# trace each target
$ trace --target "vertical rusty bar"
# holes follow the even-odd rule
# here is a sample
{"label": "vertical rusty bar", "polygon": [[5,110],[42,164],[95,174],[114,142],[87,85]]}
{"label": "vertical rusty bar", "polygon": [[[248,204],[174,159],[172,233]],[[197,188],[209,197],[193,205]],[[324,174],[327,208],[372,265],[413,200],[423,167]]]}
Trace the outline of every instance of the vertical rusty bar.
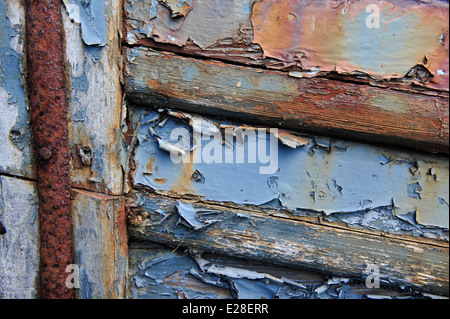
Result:
{"label": "vertical rusty bar", "polygon": [[29,103],[34,140],[33,146],[36,156],[36,163],[38,184],[40,234],[40,254],[41,258],[40,281],[40,298],[74,298],[73,289],[68,288],[64,283],[68,275],[65,271],[66,267],[73,262],[72,229],[70,210],[69,146],[68,139],[67,116],[66,77],[64,66],[63,25],[60,8],[61,0],[25,0],[25,7]]}

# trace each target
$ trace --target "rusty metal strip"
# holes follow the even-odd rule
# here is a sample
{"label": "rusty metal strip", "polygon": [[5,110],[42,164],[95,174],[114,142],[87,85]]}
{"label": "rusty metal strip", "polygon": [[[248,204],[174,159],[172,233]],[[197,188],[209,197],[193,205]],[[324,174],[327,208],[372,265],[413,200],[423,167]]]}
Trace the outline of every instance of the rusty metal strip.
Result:
{"label": "rusty metal strip", "polygon": [[69,147],[68,138],[67,115],[66,80],[64,65],[63,26],[59,0],[25,0],[29,103],[34,140],[34,151],[36,155],[36,163],[38,183],[40,234],[40,298],[74,298],[73,289],[68,288],[64,283],[68,275],[65,271],[66,267],[73,262],[72,229],[70,210]]}

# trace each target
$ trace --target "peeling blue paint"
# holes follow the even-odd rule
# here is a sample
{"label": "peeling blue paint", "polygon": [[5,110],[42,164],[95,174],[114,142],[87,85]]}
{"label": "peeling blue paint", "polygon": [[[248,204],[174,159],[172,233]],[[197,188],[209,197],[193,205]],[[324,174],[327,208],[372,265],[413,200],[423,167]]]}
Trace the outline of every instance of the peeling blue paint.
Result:
{"label": "peeling blue paint", "polygon": [[[439,204],[438,197],[448,201],[448,158],[404,153],[354,142],[333,140],[316,137],[307,137],[310,145],[294,148],[278,143],[278,170],[269,176],[259,173],[260,163],[240,163],[235,160],[231,163],[226,163],[225,154],[231,150],[235,159],[240,145],[235,138],[232,142],[232,148],[224,143],[220,147],[222,162],[210,164],[200,161],[196,161],[199,151],[194,150],[194,165],[172,162],[169,152],[159,147],[158,138],[176,144],[179,140],[170,140],[170,134],[174,129],[183,128],[190,133],[190,142],[192,150],[192,126],[182,119],[170,116],[162,127],[152,122],[142,120],[138,135],[139,144],[135,158],[137,165],[135,184],[150,187],[160,193],[193,194],[207,200],[257,205],[281,203],[284,208],[293,211],[303,209],[330,214],[357,212],[380,207],[390,207],[394,201],[394,214],[405,214],[419,209],[423,213],[432,213],[437,215],[434,225],[448,228],[448,207]],[[135,122],[145,115],[145,119],[154,118],[158,113],[135,110]],[[194,173],[201,174],[203,183],[196,183]],[[198,147],[203,149],[211,140],[205,138]],[[428,174],[431,166],[437,180]],[[151,159],[153,161],[150,170],[147,165]]]}
{"label": "peeling blue paint", "polygon": [[6,89],[10,95],[8,103],[17,103],[22,106],[26,105],[26,97],[24,87],[22,82],[23,76],[22,56],[11,47],[11,40],[15,37],[19,36],[19,41],[23,43],[23,35],[21,32],[21,26],[13,25],[12,26],[7,16],[7,9],[4,1],[0,1],[0,24],[1,28],[0,35],[0,86]]}
{"label": "peeling blue paint", "polygon": [[80,91],[87,92],[89,88],[89,81],[87,77],[88,69],[88,60],[86,56],[82,67],[83,71],[81,75],[77,77],[73,75],[72,71],[71,78],[71,83],[72,89],[75,93],[75,97],[76,99],[77,92]]}
{"label": "peeling blue paint", "polygon": [[83,108],[75,111],[72,117],[72,121],[75,122],[84,122],[87,118],[87,108]]}
{"label": "peeling blue paint", "polygon": [[421,199],[420,192],[421,190],[422,192],[422,188],[418,182],[413,182],[415,183],[408,184],[407,187],[408,196],[412,198],[416,198]]}
{"label": "peeling blue paint", "polygon": [[81,286],[80,295],[81,299],[92,299],[93,297],[93,290],[92,285],[88,278],[88,276],[85,269],[83,269],[83,271],[81,273],[81,278],[80,282]]}
{"label": "peeling blue paint", "polygon": [[[317,276],[317,280],[309,280],[305,282],[289,278],[293,274],[297,274],[298,270],[286,268],[278,269],[278,272],[285,273],[287,277],[277,277],[264,272],[264,266],[260,263],[258,272],[245,268],[252,267],[246,260],[221,256],[212,257],[207,260],[202,258],[200,253],[194,255],[188,251],[172,251],[168,247],[152,244],[151,248],[140,247],[138,243],[131,243],[130,252],[130,290],[132,299],[176,299],[180,298],[193,299],[216,299],[221,298],[232,299],[317,299],[362,299],[369,298],[370,289],[359,291],[364,285],[361,280],[337,277],[332,277],[328,279]],[[406,289],[402,292],[395,292],[403,298],[425,298],[419,293]],[[231,259],[236,266],[231,267],[226,265]],[[385,298],[392,298],[389,296],[381,296]],[[200,282],[192,281],[197,278]]]}
{"label": "peeling blue paint", "polygon": [[93,62],[98,62],[98,61],[100,58],[102,47],[98,46],[85,46],[84,48],[86,52],[90,55]]}
{"label": "peeling blue paint", "polygon": [[105,46],[108,40],[108,29],[105,2],[103,1],[79,0],[63,0],[64,3],[69,16],[74,21],[81,24],[82,39],[86,45],[92,45]]}
{"label": "peeling blue paint", "polygon": [[104,169],[104,162],[103,158],[105,146],[103,145],[102,144],[100,148],[95,148],[91,167],[92,175],[90,179],[92,181],[97,183],[101,181],[102,180],[102,176]]}
{"label": "peeling blue paint", "polygon": [[[89,280],[88,275],[86,271],[86,269],[83,269],[79,275],[80,275],[79,282],[80,286],[79,290],[80,298],[83,299],[92,299],[93,297],[93,289],[92,284]],[[81,250],[76,250],[74,254],[74,261],[77,266],[82,265],[82,261],[83,251]]]}
{"label": "peeling blue paint", "polygon": [[24,174],[29,174],[31,169],[32,156],[31,151],[31,131],[29,125],[29,115],[26,94],[24,84],[24,57],[21,52],[16,52],[12,44],[13,40],[23,45],[24,29],[24,25],[13,25],[7,15],[7,7],[5,1],[0,1],[0,88],[5,89],[9,96],[7,104],[16,104],[18,113],[16,120],[10,131],[9,139],[18,149],[22,151],[23,160],[21,164],[21,172]]}

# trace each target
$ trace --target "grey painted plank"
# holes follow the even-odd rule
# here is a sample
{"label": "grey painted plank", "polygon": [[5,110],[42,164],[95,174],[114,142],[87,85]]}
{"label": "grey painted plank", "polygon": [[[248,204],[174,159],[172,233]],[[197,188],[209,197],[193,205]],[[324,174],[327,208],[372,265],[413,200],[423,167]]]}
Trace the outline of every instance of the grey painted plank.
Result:
{"label": "grey painted plank", "polygon": [[3,228],[2,234],[0,234],[0,299],[31,299],[39,297],[39,288],[38,284],[39,272],[39,232],[38,203],[36,186],[34,182],[2,176],[0,174],[0,222]]}
{"label": "grey painted plank", "polygon": [[29,124],[29,116],[25,85],[25,74],[26,70],[24,46],[25,32],[25,26],[24,9],[22,1],[14,0],[1,0],[0,5],[0,55],[0,112],[1,116],[0,127],[0,172],[30,178],[35,178],[35,173],[33,163],[33,157],[31,143],[31,130]]}
{"label": "grey painted plank", "polygon": [[277,217],[262,211],[254,211],[230,209],[222,205],[214,206],[197,203],[193,206],[196,212],[195,218],[205,223],[206,227],[196,230],[181,217],[179,202],[173,199],[167,199],[138,193],[130,207],[132,212],[141,216],[142,220],[138,222],[131,215],[130,221],[134,221],[135,226],[129,226],[129,234],[131,238],[161,243],[174,247],[186,247],[195,251],[201,251],[277,264],[329,273],[338,276],[350,277],[362,279],[367,278],[366,268],[375,265],[379,268],[381,284],[389,286],[409,286],[419,290],[448,295],[448,245],[436,245],[414,241],[410,239],[389,237],[373,233],[357,231],[312,223],[299,220]]}

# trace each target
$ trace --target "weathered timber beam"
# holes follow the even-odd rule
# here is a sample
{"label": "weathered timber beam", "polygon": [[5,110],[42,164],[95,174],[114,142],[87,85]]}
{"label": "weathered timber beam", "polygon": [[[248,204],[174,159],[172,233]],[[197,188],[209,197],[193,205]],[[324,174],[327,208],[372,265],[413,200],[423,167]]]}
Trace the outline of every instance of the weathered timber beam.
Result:
{"label": "weathered timber beam", "polygon": [[194,254],[187,249],[178,249],[174,251],[172,247],[146,241],[130,241],[130,282],[129,286],[131,298],[142,299],[157,299],[161,298],[182,299],[200,298],[223,299],[235,298],[240,299],[333,299],[394,298],[422,298],[430,295],[409,290],[387,289],[383,287],[369,288],[363,280],[338,277],[327,278],[324,274],[278,265],[227,256],[208,253],[200,254]]}
{"label": "weathered timber beam", "polygon": [[355,2],[345,2],[333,0],[302,2],[291,0],[207,0],[187,0],[183,3],[189,8],[176,17],[171,14],[171,9],[163,5],[161,1],[147,0],[140,1],[124,0],[125,21],[124,26],[124,42],[129,45],[142,45],[164,49],[192,56],[204,57],[237,63],[294,72],[295,76],[313,77],[326,74],[332,71],[340,74],[353,75],[357,82],[361,76],[392,85],[393,81],[402,83],[404,87],[411,87],[411,83],[426,88],[448,91],[449,75],[448,2],[436,0],[421,2],[394,0],[388,2],[384,1],[363,0]]}
{"label": "weathered timber beam", "polygon": [[448,98],[418,94],[410,94],[400,91],[322,78],[293,78],[284,73],[275,71],[267,71],[215,62],[181,57],[168,53],[163,53],[141,48],[125,48],[125,89],[130,100],[136,103],[161,107],[167,107],[215,115],[239,117],[247,121],[328,135],[410,147],[425,151],[448,153],[449,139],[449,113]]}
{"label": "weathered timber beam", "polygon": [[[154,111],[136,107],[130,119],[136,128],[133,133],[136,137],[135,147],[130,158],[130,187],[147,187],[159,194],[195,196],[204,200],[251,205],[269,205],[283,208],[292,212],[307,210],[336,217],[352,215],[358,221],[366,211],[370,215],[361,226],[379,229],[387,232],[409,230],[428,231],[427,226],[449,229],[448,205],[449,201],[449,186],[448,182],[449,162],[446,156],[427,155],[415,152],[399,152],[383,147],[375,147],[365,144],[316,136],[298,135],[286,130],[278,130],[278,139],[264,129],[256,135],[256,128],[241,123],[220,121],[182,112],[164,110]],[[170,145],[186,150],[183,162],[177,161],[170,153]],[[386,219],[389,215],[391,220],[388,224],[368,222],[374,219]],[[217,138],[211,142],[208,132],[214,131]],[[198,131],[203,129],[204,135],[199,137]],[[266,160],[261,154],[270,154]],[[186,133],[179,136],[180,131]]]}
{"label": "weathered timber beam", "polygon": [[[130,198],[129,221],[133,224],[128,227],[130,238],[152,241],[176,247],[187,247],[191,250],[209,252],[230,256],[281,264],[339,275],[360,278],[364,278],[364,271],[368,265],[376,265],[380,270],[382,283],[395,286],[404,285],[411,286],[418,290],[448,295],[448,243],[436,241],[434,245],[429,241],[425,243],[403,238],[387,237],[372,233],[339,228],[307,222],[296,219],[281,218],[262,212],[233,209],[223,206],[213,206],[197,203],[193,205],[173,199],[157,197],[150,195],[138,194],[138,200]],[[192,207],[196,213],[189,212]]]}
{"label": "weathered timber beam", "polygon": [[77,267],[78,281],[79,285],[76,290],[77,298],[86,299],[113,299],[126,297],[126,289],[128,265],[128,249],[125,214],[125,198],[121,196],[114,196],[77,189],[71,189],[71,210],[74,229],[74,263]]}
{"label": "weathered timber beam", "polygon": [[64,1],[62,8],[63,24],[66,41],[65,55],[69,86],[68,113],[68,121],[71,164],[70,178],[72,187],[110,194],[121,195],[123,188],[123,178],[121,166],[121,139],[122,99],[123,95],[120,82],[121,72],[119,41],[119,33],[121,26],[121,2],[115,0],[97,1],[86,4],[82,1]]}
{"label": "weathered timber beam", "polygon": [[39,229],[38,206],[37,189],[36,182],[27,180],[0,175],[0,299],[30,299],[39,297],[39,289],[38,285],[39,277],[39,264],[40,260],[39,251]]}

